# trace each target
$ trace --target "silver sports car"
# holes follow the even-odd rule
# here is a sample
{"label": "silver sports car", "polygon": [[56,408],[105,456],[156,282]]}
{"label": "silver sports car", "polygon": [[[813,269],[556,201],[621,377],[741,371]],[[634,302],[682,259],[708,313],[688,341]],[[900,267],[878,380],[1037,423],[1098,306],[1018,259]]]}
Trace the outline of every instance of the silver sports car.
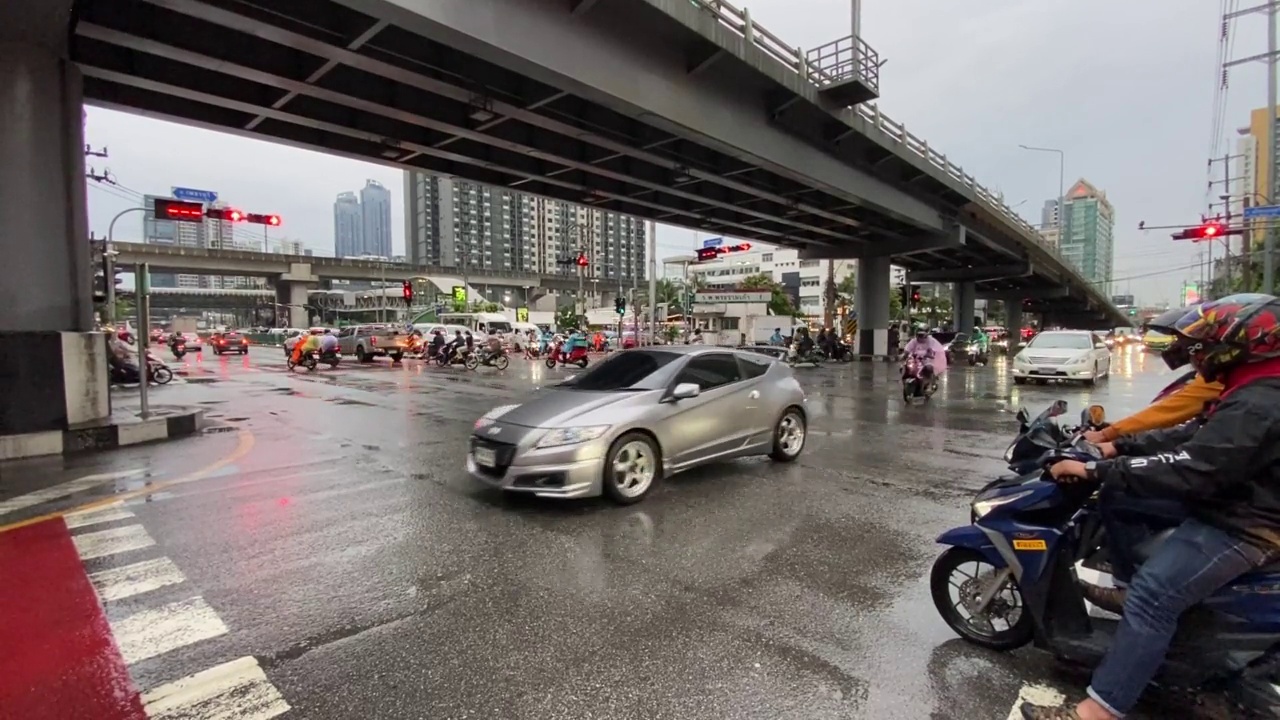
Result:
{"label": "silver sports car", "polygon": [[798,459],[806,440],[807,418],[805,394],[787,366],[761,354],[693,344],[625,350],[565,382],[545,389],[526,403],[498,406],[476,421],[466,462],[470,475],[504,490],[561,498],[606,495],[620,504],[640,501],[659,479],[707,462],[744,456],[765,454],[786,463]]}

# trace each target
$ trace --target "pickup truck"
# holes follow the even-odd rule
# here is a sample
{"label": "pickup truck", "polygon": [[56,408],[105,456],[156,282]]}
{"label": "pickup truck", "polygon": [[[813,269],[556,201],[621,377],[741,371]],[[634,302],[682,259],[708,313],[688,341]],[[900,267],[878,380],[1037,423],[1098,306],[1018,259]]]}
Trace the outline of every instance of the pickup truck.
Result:
{"label": "pickup truck", "polygon": [[395,362],[399,362],[403,357],[408,340],[408,335],[394,325],[378,324],[347,326],[338,333],[339,349],[342,355],[354,355],[358,362],[365,363],[377,356],[388,356]]}

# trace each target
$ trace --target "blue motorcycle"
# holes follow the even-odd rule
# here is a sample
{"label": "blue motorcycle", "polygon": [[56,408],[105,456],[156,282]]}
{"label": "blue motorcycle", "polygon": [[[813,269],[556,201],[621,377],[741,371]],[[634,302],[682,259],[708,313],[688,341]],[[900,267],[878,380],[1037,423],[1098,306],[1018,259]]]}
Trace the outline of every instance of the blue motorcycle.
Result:
{"label": "blue motorcycle", "polygon": [[[931,574],[931,594],[939,614],[956,633],[969,642],[996,650],[1012,650],[1031,643],[1065,661],[1094,667],[1106,652],[1119,621],[1090,616],[1077,582],[1077,566],[1096,565],[1104,539],[1096,508],[1097,482],[1056,483],[1047,477],[1046,466],[1060,459],[1099,460],[1099,450],[1082,440],[1083,431],[1101,425],[1104,413],[1098,405],[1086,410],[1079,428],[1062,428],[1053,419],[1066,413],[1066,402],[1059,401],[1033,420],[1024,409],[1017,414],[1022,430],[1004,454],[1012,473],[992,481],[977,494],[971,506],[971,524],[944,532],[936,541],[950,547],[935,561]],[[1223,693],[1246,710],[1264,718],[1280,718],[1280,566],[1278,562],[1240,578],[1185,614],[1156,682],[1166,686]],[[1149,558],[1173,529],[1157,534],[1136,549],[1138,559]]]}

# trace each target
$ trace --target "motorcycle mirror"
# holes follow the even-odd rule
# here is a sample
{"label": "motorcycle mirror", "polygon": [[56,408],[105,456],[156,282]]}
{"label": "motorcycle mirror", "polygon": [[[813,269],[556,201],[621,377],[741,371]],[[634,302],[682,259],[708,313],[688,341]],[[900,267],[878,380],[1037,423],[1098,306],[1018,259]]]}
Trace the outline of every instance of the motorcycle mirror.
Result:
{"label": "motorcycle mirror", "polygon": [[1087,408],[1087,412],[1089,424],[1096,426],[1102,425],[1105,421],[1105,410],[1103,406],[1099,405],[1092,405]]}
{"label": "motorcycle mirror", "polygon": [[1018,409],[1016,414],[1016,418],[1020,423],[1024,425],[1028,424],[1030,420],[1028,412],[1025,407]]}
{"label": "motorcycle mirror", "polygon": [[1052,405],[1049,413],[1049,417],[1057,417],[1065,414],[1068,408],[1066,401],[1062,400],[1057,400]]}

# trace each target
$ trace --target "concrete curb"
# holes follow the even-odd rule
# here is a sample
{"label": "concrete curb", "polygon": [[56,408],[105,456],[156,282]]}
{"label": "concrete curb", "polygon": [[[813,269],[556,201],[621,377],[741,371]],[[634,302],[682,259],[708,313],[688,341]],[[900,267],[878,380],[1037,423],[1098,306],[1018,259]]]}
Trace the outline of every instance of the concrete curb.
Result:
{"label": "concrete curb", "polygon": [[42,456],[96,451],[179,438],[197,434],[203,425],[204,410],[169,406],[156,409],[154,416],[146,420],[128,415],[116,415],[108,420],[67,429],[25,434],[0,435],[0,461]]}

